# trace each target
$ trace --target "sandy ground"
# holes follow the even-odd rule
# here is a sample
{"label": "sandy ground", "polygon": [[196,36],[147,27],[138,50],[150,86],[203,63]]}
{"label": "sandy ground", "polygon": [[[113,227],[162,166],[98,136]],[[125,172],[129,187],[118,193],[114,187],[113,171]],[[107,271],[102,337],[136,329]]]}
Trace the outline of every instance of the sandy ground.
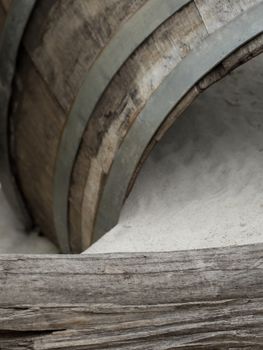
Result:
{"label": "sandy ground", "polygon": [[134,188],[123,209],[119,224],[88,250],[88,252],[163,251],[212,247],[263,242],[263,101],[262,97],[263,85],[263,54],[255,60],[240,68],[230,76],[207,91],[187,110],[183,117],[178,121],[152,153],[141,172]]}
{"label": "sandy ground", "polygon": [[7,201],[3,192],[2,188],[0,188],[0,254],[7,253],[39,254],[46,253],[56,253],[58,252],[56,248],[50,241],[43,237],[37,232],[33,232],[29,233],[24,232],[23,227],[14,214],[11,209]]}
{"label": "sandy ground", "polygon": [[[155,148],[140,174],[134,188],[123,209],[119,224],[88,250],[88,253],[103,252],[148,251],[164,251],[263,242],[263,101],[262,97],[263,85],[263,55],[244,66],[223,81],[211,88],[197,100],[167,134],[160,144]],[[36,233],[26,234],[5,201],[2,191],[0,191],[0,253],[56,253],[55,247],[45,239]]]}

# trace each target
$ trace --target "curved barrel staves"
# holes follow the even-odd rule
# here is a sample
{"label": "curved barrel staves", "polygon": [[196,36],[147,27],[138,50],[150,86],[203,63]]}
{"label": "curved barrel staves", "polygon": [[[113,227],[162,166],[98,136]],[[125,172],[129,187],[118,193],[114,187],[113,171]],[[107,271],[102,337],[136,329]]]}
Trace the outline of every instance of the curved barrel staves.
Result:
{"label": "curved barrel staves", "polygon": [[[263,0],[222,1],[218,0],[148,0],[74,1],[66,1],[0,0],[0,25],[4,30],[1,37],[0,67],[1,89],[0,99],[1,147],[0,155],[2,167],[1,180],[14,206],[20,203],[14,183],[8,153],[9,144],[12,140],[12,160],[15,166],[13,170],[23,196],[36,225],[65,252],[72,251],[77,253],[85,249],[117,223],[121,208],[141,165],[153,144],[200,92],[212,83],[263,50],[262,20],[263,16]],[[19,51],[19,64],[15,70],[18,49],[29,17],[35,3],[35,8],[27,27],[23,42],[24,49]],[[8,116],[9,102],[12,113],[12,138],[8,138]],[[14,72],[16,76],[16,88],[10,100]],[[23,210],[23,205],[16,210],[21,214]],[[10,2],[9,12],[4,10]]]}
{"label": "curved barrel staves", "polygon": [[169,75],[149,100],[141,113],[132,126],[116,154],[102,194],[97,214],[95,228],[93,232],[93,243],[97,240],[117,223],[120,213],[130,182],[138,164],[142,157],[146,148],[166,118],[173,109],[198,81],[228,56],[242,46],[263,32],[263,3],[260,3],[241,15],[235,20],[209,36],[198,48],[190,53]]}
{"label": "curved barrel staves", "polygon": [[124,63],[140,44],[152,34],[160,25],[190,2],[192,0],[152,0],[148,2],[136,13],[132,17],[114,37],[102,53],[96,62],[87,74],[83,85],[77,97],[65,126],[60,145],[57,158],[54,186],[54,216],[57,235],[61,249],[65,252],[69,252],[68,213],[68,200],[71,175],[74,164],[86,125],[100,98],[113,77]]}
{"label": "curved barrel staves", "polygon": [[10,7],[8,15],[5,22],[4,28],[0,35],[0,179],[5,193],[9,202],[26,227],[29,227],[30,223],[30,219],[16,185],[11,169],[9,155],[8,122],[8,117],[9,107],[12,89],[12,84],[15,73],[17,54],[28,21],[37,0],[13,0]]}

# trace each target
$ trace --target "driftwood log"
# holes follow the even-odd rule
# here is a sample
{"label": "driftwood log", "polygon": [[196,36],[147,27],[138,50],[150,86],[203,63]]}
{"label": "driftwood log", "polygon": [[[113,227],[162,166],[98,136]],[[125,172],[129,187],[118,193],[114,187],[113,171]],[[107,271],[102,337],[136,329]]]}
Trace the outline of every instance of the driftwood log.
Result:
{"label": "driftwood log", "polygon": [[[263,0],[127,0],[38,0],[27,27],[19,54],[10,112],[10,156],[15,177],[33,220],[47,236],[59,244],[63,251],[81,252],[115,224],[124,201],[130,190],[142,163],[154,145],[169,127],[202,91],[243,63],[263,51]],[[0,0],[0,31],[4,25],[6,16],[10,11],[11,0]]]}
{"label": "driftwood log", "polygon": [[83,349],[123,349],[127,350],[210,349],[263,349],[263,244],[249,246],[168,253],[99,255],[87,256],[0,256],[0,350],[34,349],[39,350],[62,349],[78,350]]}

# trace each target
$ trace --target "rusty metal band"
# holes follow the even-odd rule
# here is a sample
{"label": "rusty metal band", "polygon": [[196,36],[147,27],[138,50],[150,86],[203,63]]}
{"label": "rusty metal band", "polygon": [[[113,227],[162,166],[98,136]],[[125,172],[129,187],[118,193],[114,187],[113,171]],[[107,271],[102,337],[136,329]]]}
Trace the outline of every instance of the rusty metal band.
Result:
{"label": "rusty metal band", "polygon": [[137,166],[146,148],[167,116],[179,102],[196,83],[224,59],[239,48],[263,32],[263,2],[241,15],[235,20],[208,37],[198,48],[194,50],[185,58],[181,62],[170,74],[152,96],[139,116],[132,126],[116,155],[105,185],[99,205],[93,237],[93,242],[99,239],[104,234],[117,224],[121,209],[123,205],[129,184]]}
{"label": "rusty metal band", "polygon": [[10,7],[4,26],[3,30],[0,35],[0,180],[4,191],[10,204],[24,225],[28,228],[31,223],[30,218],[24,205],[23,201],[16,184],[11,168],[9,154],[9,125],[8,121],[9,113],[9,108],[12,90],[12,85],[15,73],[17,56],[18,52],[25,29],[32,11],[37,0],[13,0]]}
{"label": "rusty metal band", "polygon": [[84,131],[89,120],[100,98],[114,76],[125,62],[136,49],[148,37],[163,23],[192,0],[150,0],[127,21],[106,47],[98,58],[96,62],[88,72],[81,89],[72,108],[64,129],[59,148],[56,164],[54,186],[54,217],[57,236],[60,247],[63,252],[70,252],[68,226],[68,200],[71,176],[74,164]]}

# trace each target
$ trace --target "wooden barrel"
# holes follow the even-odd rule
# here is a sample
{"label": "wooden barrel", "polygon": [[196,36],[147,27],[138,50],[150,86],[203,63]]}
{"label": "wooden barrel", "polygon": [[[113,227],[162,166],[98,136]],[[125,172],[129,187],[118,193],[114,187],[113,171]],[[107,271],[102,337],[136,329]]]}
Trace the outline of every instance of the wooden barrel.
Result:
{"label": "wooden barrel", "polygon": [[33,221],[49,237],[58,244],[63,252],[81,252],[116,224],[124,201],[132,187],[141,165],[154,145],[172,124],[201,92],[238,66],[262,52],[263,44],[263,0],[120,0],[37,0],[0,0],[0,30],[7,25],[6,17],[11,15],[16,4],[24,2],[34,4],[19,51],[8,116],[8,137],[9,164]]}

